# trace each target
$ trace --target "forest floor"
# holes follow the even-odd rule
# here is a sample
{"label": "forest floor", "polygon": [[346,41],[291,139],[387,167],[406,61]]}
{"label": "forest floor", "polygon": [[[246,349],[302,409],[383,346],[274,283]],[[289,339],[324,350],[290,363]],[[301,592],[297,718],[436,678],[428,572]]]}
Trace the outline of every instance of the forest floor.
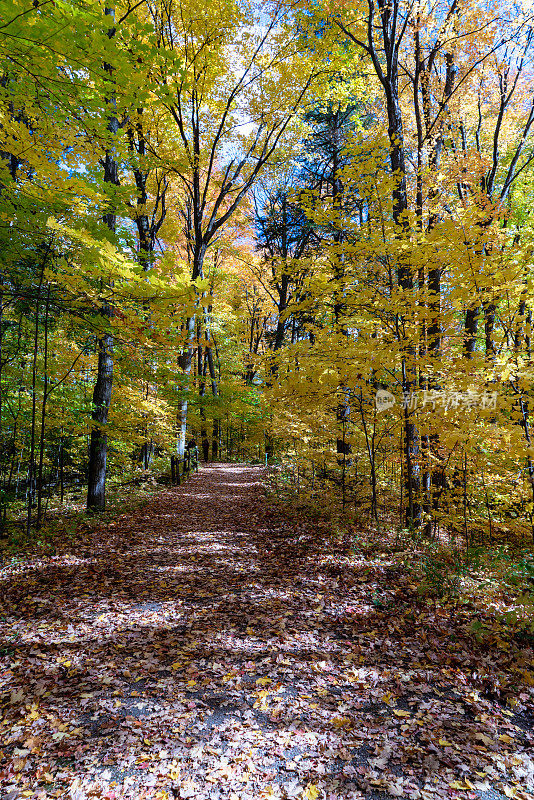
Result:
{"label": "forest floor", "polygon": [[[163,491],[139,509],[57,543],[54,555],[28,554],[6,564],[0,584],[0,663],[2,715],[0,726],[0,798],[64,798],[237,800],[277,798],[348,800],[362,798],[534,798],[534,664],[532,646],[501,630],[486,607],[421,598],[409,574],[381,553],[336,554],[310,522],[296,525],[281,505],[266,500],[261,467],[222,464],[205,466],[184,485]],[[474,636],[473,618],[485,634]]]}

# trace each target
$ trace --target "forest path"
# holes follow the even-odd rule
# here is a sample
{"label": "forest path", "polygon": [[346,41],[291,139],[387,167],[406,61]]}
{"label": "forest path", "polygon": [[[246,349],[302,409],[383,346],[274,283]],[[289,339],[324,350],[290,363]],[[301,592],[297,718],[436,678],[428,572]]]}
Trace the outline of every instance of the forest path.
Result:
{"label": "forest path", "polygon": [[417,799],[495,797],[533,798],[532,722],[483,688],[497,683],[529,705],[527,673],[532,667],[532,650],[507,643],[505,648],[478,647],[468,631],[468,615],[459,610],[453,624],[449,608],[418,603],[408,579],[382,559],[332,556],[311,527],[289,525],[282,508],[265,502],[262,468],[239,465],[207,465],[183,485],[160,493],[141,509],[63,544],[55,556],[20,560],[4,570],[1,585],[1,669],[3,716],[0,731],[0,798],[66,798],[240,800],[287,798],[342,800],[397,797]]}

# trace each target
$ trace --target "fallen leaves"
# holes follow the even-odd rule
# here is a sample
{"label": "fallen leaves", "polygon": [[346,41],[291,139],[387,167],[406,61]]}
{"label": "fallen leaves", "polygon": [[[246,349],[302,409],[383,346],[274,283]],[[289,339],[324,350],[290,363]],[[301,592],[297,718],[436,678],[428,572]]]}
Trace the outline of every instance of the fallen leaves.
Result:
{"label": "fallen leaves", "polygon": [[339,559],[320,544],[306,558],[287,540],[283,511],[262,507],[258,469],[217,464],[201,471],[184,486],[163,494],[139,513],[123,516],[118,525],[87,533],[56,556],[12,564],[2,577],[3,637],[18,644],[1,660],[2,702],[0,778],[2,797],[73,800],[96,798],[143,800],[289,800],[360,800],[374,790],[411,800],[465,799],[492,787],[517,800],[534,797],[531,714],[533,709],[532,648],[509,641],[503,649],[488,635],[479,644],[469,630],[473,612],[415,599],[407,576],[378,555]]}

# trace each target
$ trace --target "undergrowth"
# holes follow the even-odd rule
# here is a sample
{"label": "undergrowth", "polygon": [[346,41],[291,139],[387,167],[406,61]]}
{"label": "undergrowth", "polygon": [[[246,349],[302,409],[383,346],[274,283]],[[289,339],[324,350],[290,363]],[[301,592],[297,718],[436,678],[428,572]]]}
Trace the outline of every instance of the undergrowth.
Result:
{"label": "undergrowth", "polygon": [[343,508],[336,493],[321,489],[312,491],[302,486],[296,488],[293,472],[280,467],[269,471],[267,479],[267,494],[270,501],[282,505],[288,517],[306,519],[315,524],[317,533],[330,546],[334,555],[373,558],[379,557],[390,566],[400,568],[416,589],[414,602],[438,602],[473,606],[472,634],[478,639],[484,635],[484,624],[480,621],[488,611],[498,625],[505,625],[511,634],[530,642],[534,640],[534,553],[532,547],[509,542],[468,547],[455,535],[441,529],[434,537],[426,537],[421,529],[409,529],[399,526],[396,520],[383,514],[378,527],[367,506]]}
{"label": "undergrowth", "polygon": [[142,480],[121,483],[117,480],[110,481],[105,510],[97,513],[87,512],[85,506],[85,493],[81,490],[68,493],[63,504],[59,503],[59,498],[53,498],[43,522],[39,527],[34,525],[27,531],[25,521],[25,509],[21,502],[19,511],[6,525],[3,538],[0,542],[0,563],[12,562],[30,553],[39,553],[45,555],[54,555],[58,547],[63,547],[76,539],[81,533],[86,532],[97,526],[106,525],[125,512],[138,510],[164,487],[156,481],[154,474],[145,473]]}

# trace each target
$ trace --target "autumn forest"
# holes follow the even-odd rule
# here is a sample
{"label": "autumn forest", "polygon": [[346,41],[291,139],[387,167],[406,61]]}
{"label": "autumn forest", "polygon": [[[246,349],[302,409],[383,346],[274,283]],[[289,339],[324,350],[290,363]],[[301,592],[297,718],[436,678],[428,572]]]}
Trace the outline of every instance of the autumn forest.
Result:
{"label": "autumn forest", "polygon": [[4,568],[0,614],[3,709],[0,791],[1,798],[151,798],[360,800],[533,797],[534,641],[534,16],[529,0],[63,0],[0,0],[0,561]]}

